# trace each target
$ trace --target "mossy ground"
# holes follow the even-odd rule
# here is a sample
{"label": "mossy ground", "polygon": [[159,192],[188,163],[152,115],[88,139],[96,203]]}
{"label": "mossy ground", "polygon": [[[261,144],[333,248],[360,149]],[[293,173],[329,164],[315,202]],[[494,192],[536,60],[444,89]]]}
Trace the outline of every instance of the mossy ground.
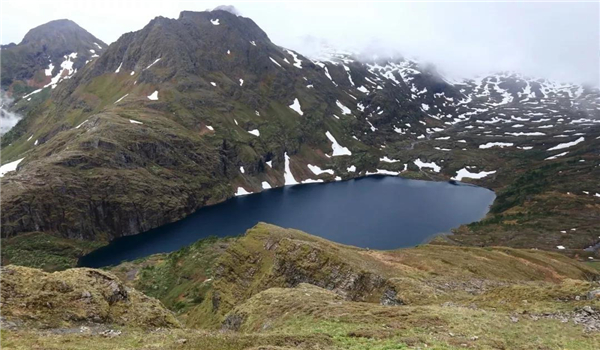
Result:
{"label": "mossy ground", "polygon": [[17,265],[28,266],[42,269],[48,271],[52,271],[63,270],[76,265],[79,257],[88,253],[100,247],[105,244],[105,242],[67,239],[41,232],[33,232],[9,238],[1,239],[3,266],[8,262]]}
{"label": "mossy ground", "polygon": [[[600,300],[586,300],[586,292],[597,288],[598,271],[593,263],[582,264],[561,254],[501,247],[482,248],[433,245],[390,251],[373,251],[338,244],[297,231],[260,223],[243,236],[224,239],[208,238],[174,253],[156,255],[110,268],[123,282],[161,300],[186,325],[185,329],[142,329],[125,326],[112,326],[123,333],[113,338],[78,331],[68,333],[51,330],[30,330],[2,331],[3,346],[8,349],[129,349],[133,348],[188,349],[386,349],[595,349],[600,339],[600,334],[575,321],[574,314],[586,306],[599,310]],[[368,282],[358,289],[350,287],[355,279],[380,278],[395,288],[404,305],[384,306],[378,302],[380,288],[368,289]],[[328,282],[321,287],[303,282],[312,280]],[[220,305],[215,308],[215,294]]]}

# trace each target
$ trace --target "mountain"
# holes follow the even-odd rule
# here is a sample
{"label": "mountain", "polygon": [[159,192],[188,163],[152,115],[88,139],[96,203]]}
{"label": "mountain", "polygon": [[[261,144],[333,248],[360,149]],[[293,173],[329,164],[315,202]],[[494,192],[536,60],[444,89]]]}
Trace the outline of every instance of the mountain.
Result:
{"label": "mountain", "polygon": [[[0,96],[0,134],[4,134],[17,124],[20,119],[28,112],[24,102],[45,100],[49,95],[49,91],[57,86],[60,82],[70,78],[85,65],[99,56],[106,49],[107,45],[79,26],[75,22],[65,19],[52,21],[30,30],[18,45],[13,43],[1,46],[1,70],[2,74]],[[21,105],[14,105],[14,100],[23,98]],[[24,124],[18,128],[27,128]]]}
{"label": "mountain", "polygon": [[71,20],[63,19],[46,23],[30,30],[18,45],[12,44],[2,46],[2,79],[1,83],[2,89],[8,91],[11,96],[16,98],[46,86],[53,86],[61,79],[66,79],[84,66],[90,60],[96,57],[108,46]]}
{"label": "mountain", "polygon": [[2,270],[3,348],[85,349],[144,348],[184,349],[414,349],[422,348],[453,349],[466,348],[489,349],[507,348],[516,349],[543,348],[596,349],[600,339],[598,271],[557,253],[501,247],[485,248],[429,245],[390,251],[369,250],[338,244],[298,231],[260,223],[242,235],[226,239],[206,238],[171,254],[160,254],[115,266],[108,271],[78,268],[49,274],[30,268],[7,266]]}
{"label": "mountain", "polygon": [[[51,269],[72,265],[76,256],[121,236],[136,234],[182,218],[197,209],[239,195],[291,184],[345,180],[374,174],[397,175],[417,179],[469,181],[495,190],[499,194],[486,219],[460,228],[448,239],[455,243],[483,246],[498,245],[553,250],[565,247],[563,253],[587,259],[598,254],[592,247],[600,243],[599,174],[600,94],[597,89],[504,73],[458,82],[448,81],[431,66],[401,57],[372,57],[334,52],[319,61],[275,45],[252,20],[221,10],[202,12],[182,12],[177,19],[157,17],[139,31],[125,34],[99,56],[42,96],[17,98],[14,105],[27,116],[2,139],[2,246],[4,263],[15,262]],[[332,172],[314,171],[315,166]]]}

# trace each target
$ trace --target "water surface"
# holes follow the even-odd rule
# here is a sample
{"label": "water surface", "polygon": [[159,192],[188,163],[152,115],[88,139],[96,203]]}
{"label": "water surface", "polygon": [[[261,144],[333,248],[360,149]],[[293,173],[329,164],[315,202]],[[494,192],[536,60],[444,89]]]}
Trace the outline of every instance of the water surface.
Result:
{"label": "water surface", "polygon": [[454,185],[449,183],[402,179],[398,177],[372,176],[349,181],[278,188],[242,197],[237,197],[220,204],[203,208],[182,220],[149,231],[138,235],[120,238],[80,259],[80,266],[99,267],[116,264],[124,260],[131,260],[153,254],[173,251],[208,236],[234,236],[242,233],[259,222],[265,222],[288,228],[295,228],[340,243],[376,249],[390,249],[413,246],[421,243],[435,234],[449,232],[451,228],[481,219],[487,212],[495,197],[493,192],[484,188],[464,184]]}

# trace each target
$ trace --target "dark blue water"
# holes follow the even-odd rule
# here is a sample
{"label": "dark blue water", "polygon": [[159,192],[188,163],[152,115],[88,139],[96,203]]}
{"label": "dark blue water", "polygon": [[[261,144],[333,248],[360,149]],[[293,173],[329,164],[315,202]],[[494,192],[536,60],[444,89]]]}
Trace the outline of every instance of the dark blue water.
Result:
{"label": "dark blue water", "polygon": [[493,192],[484,188],[467,185],[453,185],[449,183],[411,180],[394,177],[374,176],[355,180],[323,184],[316,184],[278,188],[247,196],[237,197],[220,204],[203,208],[184,219],[138,235],[120,238],[80,259],[79,266],[98,267],[117,264],[124,260],[131,260],[157,253],[173,251],[208,236],[232,236],[241,234],[259,222],[266,222],[289,228],[295,228],[340,243],[377,249],[390,249],[413,246],[421,243],[437,233],[449,232],[451,228],[481,219],[487,212],[495,196]]}

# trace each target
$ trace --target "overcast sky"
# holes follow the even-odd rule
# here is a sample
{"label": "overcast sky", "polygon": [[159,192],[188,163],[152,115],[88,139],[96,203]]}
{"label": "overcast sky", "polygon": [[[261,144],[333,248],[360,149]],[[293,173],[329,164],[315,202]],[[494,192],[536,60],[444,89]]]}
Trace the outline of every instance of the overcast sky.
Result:
{"label": "overcast sky", "polygon": [[176,18],[181,10],[204,10],[224,4],[235,6],[243,16],[252,18],[276,44],[307,54],[314,53],[314,43],[323,40],[332,46],[378,53],[396,51],[437,65],[442,72],[453,77],[468,76],[501,70],[513,70],[529,75],[549,78],[567,82],[584,82],[598,86],[600,78],[600,6],[598,2],[577,3],[535,2],[522,3],[510,2],[461,2],[329,2],[318,2],[194,1],[116,0],[89,1],[84,0],[1,0],[2,43],[19,42],[29,29],[54,19],[69,18],[105,42],[114,42],[123,33],[140,29],[156,16]]}

